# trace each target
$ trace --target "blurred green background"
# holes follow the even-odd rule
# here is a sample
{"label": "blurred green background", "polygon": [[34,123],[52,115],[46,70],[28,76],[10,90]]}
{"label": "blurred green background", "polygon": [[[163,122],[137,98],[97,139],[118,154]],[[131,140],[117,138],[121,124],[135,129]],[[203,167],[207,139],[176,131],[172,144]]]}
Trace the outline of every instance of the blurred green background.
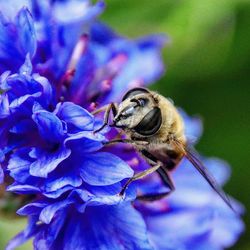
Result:
{"label": "blurred green background", "polygon": [[[232,177],[225,187],[226,191],[245,205],[246,210],[250,210],[250,180],[250,161],[248,157],[250,140],[250,115],[249,103],[250,89],[249,78],[250,72],[250,0],[159,0],[155,1],[147,0],[136,1],[132,0],[106,0],[107,8],[101,19],[120,33],[132,38],[151,33],[167,33],[171,39],[171,43],[164,49],[164,60],[167,66],[167,73],[152,88],[157,90],[162,94],[173,99],[177,105],[182,107],[190,114],[198,114],[204,119],[204,134],[197,147],[199,151],[208,156],[216,156],[224,159],[229,162],[232,167]],[[12,219],[13,223],[8,219],[0,220],[0,248],[12,236],[22,228],[25,221]],[[231,249],[244,250],[250,250],[250,235],[246,232],[250,230],[250,216],[247,212],[244,218],[246,225],[246,231],[237,244]],[[29,249],[28,244],[19,249]]]}

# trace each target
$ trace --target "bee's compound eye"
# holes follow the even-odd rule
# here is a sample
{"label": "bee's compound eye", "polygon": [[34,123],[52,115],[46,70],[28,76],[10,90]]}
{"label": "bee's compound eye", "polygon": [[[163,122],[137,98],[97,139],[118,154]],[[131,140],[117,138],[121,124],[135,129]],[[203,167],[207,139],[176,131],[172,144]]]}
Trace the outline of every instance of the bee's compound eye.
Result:
{"label": "bee's compound eye", "polygon": [[123,101],[128,98],[130,98],[136,95],[144,93],[150,93],[147,89],[138,87],[136,88],[134,88],[130,90],[123,96],[122,101]]}
{"label": "bee's compound eye", "polygon": [[162,122],[162,117],[160,109],[157,107],[156,107],[151,110],[151,111],[147,113],[139,123],[134,129],[136,132],[144,136],[149,136],[154,134],[160,129]]}

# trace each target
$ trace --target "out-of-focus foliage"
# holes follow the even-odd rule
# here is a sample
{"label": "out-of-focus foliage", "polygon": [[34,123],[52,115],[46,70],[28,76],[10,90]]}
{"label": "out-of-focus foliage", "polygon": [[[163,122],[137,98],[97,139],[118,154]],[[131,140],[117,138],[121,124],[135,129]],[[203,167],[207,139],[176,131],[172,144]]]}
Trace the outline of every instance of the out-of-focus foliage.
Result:
{"label": "out-of-focus foliage", "polygon": [[[106,22],[122,34],[134,37],[150,33],[167,33],[172,40],[164,51],[165,61],[168,67],[167,74],[153,87],[166,96],[170,96],[176,104],[182,107],[190,113],[200,114],[204,119],[205,128],[203,137],[198,147],[202,152],[208,155],[214,155],[226,159],[232,166],[233,171],[231,180],[225,189],[242,202],[250,209],[249,189],[250,191],[249,180],[250,172],[248,154],[249,148],[249,125],[250,119],[247,110],[250,90],[249,79],[250,47],[250,0],[209,0],[205,1],[195,0],[159,0],[155,1],[145,0],[136,1],[132,0],[106,0],[107,8],[101,19]],[[6,220],[0,214],[0,248],[17,232],[24,227],[23,220]],[[247,232],[233,249],[242,250],[250,249],[250,239]],[[30,249],[27,245],[19,249]],[[250,221],[248,214],[244,221]],[[250,230],[250,225],[247,226],[246,232]]]}

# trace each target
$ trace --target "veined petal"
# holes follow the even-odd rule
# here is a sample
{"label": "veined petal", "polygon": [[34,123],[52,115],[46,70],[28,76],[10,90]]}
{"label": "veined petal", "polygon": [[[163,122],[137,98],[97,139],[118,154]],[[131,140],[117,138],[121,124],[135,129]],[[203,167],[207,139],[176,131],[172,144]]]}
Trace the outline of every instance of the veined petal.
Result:
{"label": "veined petal", "polygon": [[1,94],[1,87],[0,90],[0,119],[2,119],[8,117],[10,113],[9,106],[9,102],[8,98],[6,94]]}
{"label": "veined petal", "polygon": [[84,130],[93,130],[94,123],[94,119],[92,115],[89,112],[78,105],[74,105],[76,104],[69,102],[59,103],[60,106],[56,109],[58,109],[57,116],[68,124],[72,125],[79,129]]}
{"label": "veined petal", "polygon": [[[75,0],[72,0],[67,2],[63,2],[57,1],[54,6],[54,11],[55,17],[59,22],[64,23],[71,23],[79,21],[84,22],[82,21],[87,22],[92,19],[93,19],[103,11],[104,7],[104,2],[100,1],[94,5],[95,6],[90,5],[90,1],[85,0],[80,2]],[[66,17],[65,13],[65,9],[66,10],[68,14]]]}
{"label": "veined petal", "polygon": [[12,112],[17,110],[22,104],[29,100],[31,100],[40,96],[41,96],[42,93],[40,92],[36,92],[38,93],[31,94],[27,94],[18,98],[14,99],[10,104],[10,106],[9,106]]}
{"label": "veined petal", "polygon": [[39,214],[43,208],[47,206],[49,204],[47,203],[38,202],[35,202],[28,204],[17,210],[17,214],[22,215],[28,215]]}
{"label": "veined petal", "polygon": [[104,141],[106,140],[104,136],[100,134],[99,133],[94,135],[92,131],[85,131],[75,134],[69,135],[69,137],[64,140],[64,143],[66,147],[70,148],[74,148],[74,151],[80,153],[78,154],[83,155],[89,152],[92,152],[97,151],[103,147],[102,141]]}
{"label": "veined petal", "polygon": [[30,55],[28,54],[27,53],[24,64],[21,66],[19,70],[20,74],[30,76],[32,71],[32,64],[30,59]]}
{"label": "veined petal", "polygon": [[40,214],[39,219],[45,223],[48,224],[50,223],[54,216],[57,211],[64,208],[64,207],[68,206],[74,202],[74,200],[72,199],[65,199],[64,201],[56,202],[43,208]]}
{"label": "veined petal", "polygon": [[20,41],[20,45],[24,54],[26,55],[28,53],[32,56],[35,54],[36,50],[36,36],[33,21],[30,13],[28,9],[26,8],[22,8],[18,14],[17,17],[17,25],[18,33]]}
{"label": "veined petal", "polygon": [[23,148],[16,151],[16,152],[12,154],[8,163],[7,168],[10,172],[10,176],[14,178],[17,181],[21,183],[25,183],[25,182],[29,177],[29,168],[31,163],[31,159],[28,154],[30,150],[30,148]]}
{"label": "veined petal", "polygon": [[82,184],[82,180],[80,176],[76,173],[75,172],[69,173],[67,170],[64,174],[63,176],[61,172],[60,174],[55,173],[53,177],[53,174],[52,173],[52,177],[48,178],[45,183],[45,191],[49,193],[52,192],[56,191],[63,188],[63,187],[68,186],[74,187],[78,187]]}
{"label": "veined petal", "polygon": [[64,211],[57,211],[57,218],[59,219],[52,220],[50,224],[47,227],[45,223],[43,229],[39,231],[35,237],[34,242],[34,244],[35,250],[43,250],[52,249],[50,250],[64,249],[64,246],[62,246],[62,240],[57,238],[60,234],[64,229],[63,229],[67,215]]}
{"label": "veined petal", "polygon": [[54,91],[53,87],[50,83],[47,78],[44,77],[39,75],[40,74],[34,74],[32,75],[34,79],[34,80],[40,84],[42,86],[43,90],[43,96],[47,97],[39,100],[41,103],[45,103],[45,107],[50,106],[48,105],[54,102],[54,100],[53,99],[55,94]]}
{"label": "veined petal", "polygon": [[65,186],[61,188],[51,192],[43,192],[44,196],[48,197],[49,198],[55,199],[59,197],[66,192],[73,189],[75,187],[69,186]]}
{"label": "veined petal", "polygon": [[126,163],[116,156],[110,153],[100,152],[101,153],[90,154],[81,161],[83,162],[79,162],[80,172],[82,179],[86,182],[91,185],[101,186],[110,185],[120,181],[126,178],[132,177],[134,172]]}
{"label": "veined petal", "polygon": [[23,194],[31,194],[40,193],[40,189],[37,187],[30,185],[14,183],[10,185],[9,185],[6,190],[10,192],[18,193]]}
{"label": "veined petal", "polygon": [[42,152],[38,152],[40,151],[34,149],[31,153],[32,156],[36,156],[37,160],[33,162],[30,166],[30,174],[34,176],[46,178],[50,172],[52,172],[61,162],[67,158],[68,158],[71,153],[70,149],[63,148],[59,148],[56,152],[50,153],[46,151]]}
{"label": "veined petal", "polygon": [[2,184],[4,180],[4,172],[0,163],[0,184]]}
{"label": "veined petal", "polygon": [[25,120],[21,120],[10,129],[9,131],[13,133],[20,134],[25,133],[29,133],[35,130],[36,127],[34,122],[30,119],[23,119]]}
{"label": "veined petal", "polygon": [[63,136],[64,136],[64,131],[62,123],[60,119],[52,113],[44,110],[43,111],[39,111],[34,113],[32,116],[32,117],[36,124],[37,124],[40,135],[47,141],[53,143],[57,143],[61,141]]}
{"label": "veined petal", "polygon": [[87,208],[84,214],[80,217],[76,215],[69,218],[69,223],[65,229],[65,237],[63,241],[63,246],[67,249],[71,250],[76,249],[100,249],[105,250],[130,249],[147,250],[152,249],[147,238],[146,227],[143,220],[138,212],[128,203],[115,206],[102,206]]}

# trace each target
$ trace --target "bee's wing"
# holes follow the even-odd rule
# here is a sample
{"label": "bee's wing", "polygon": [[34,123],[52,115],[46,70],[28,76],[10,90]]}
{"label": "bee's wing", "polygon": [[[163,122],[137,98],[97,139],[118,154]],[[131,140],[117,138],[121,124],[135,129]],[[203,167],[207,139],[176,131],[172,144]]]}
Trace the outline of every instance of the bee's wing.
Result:
{"label": "bee's wing", "polygon": [[200,160],[192,153],[190,149],[188,149],[181,144],[180,142],[176,141],[175,141],[177,146],[180,148],[181,146],[181,149],[186,157],[199,172],[206,180],[213,189],[223,200],[234,212],[236,212],[232,206],[228,197],[221,188],[214,178]]}

